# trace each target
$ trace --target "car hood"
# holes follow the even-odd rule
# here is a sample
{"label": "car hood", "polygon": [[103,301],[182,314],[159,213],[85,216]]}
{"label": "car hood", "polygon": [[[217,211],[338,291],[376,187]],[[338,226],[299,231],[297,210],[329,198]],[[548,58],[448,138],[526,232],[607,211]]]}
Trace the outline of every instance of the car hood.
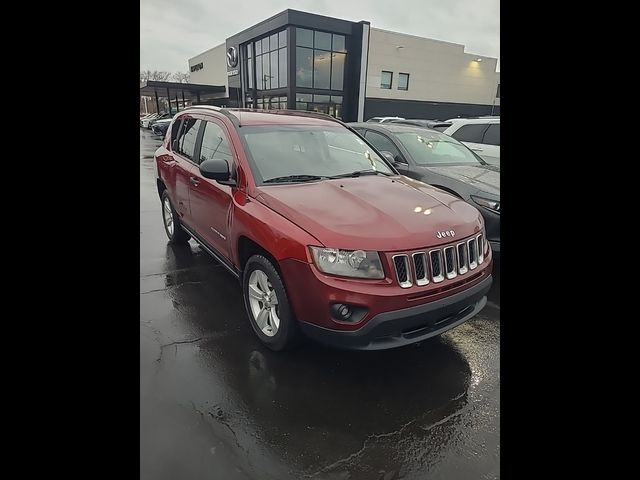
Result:
{"label": "car hood", "polygon": [[471,165],[467,166],[459,165],[454,166],[434,166],[424,167],[429,170],[440,175],[448,177],[465,183],[477,188],[482,191],[491,193],[498,196],[500,195],[500,167],[493,165]]}
{"label": "car hood", "polygon": [[[481,230],[482,222],[479,212],[472,206],[454,196],[416,180],[398,176],[389,177],[377,175],[295,184],[260,186],[258,190],[258,200],[312,235],[325,246],[336,248],[387,251],[416,249],[448,243],[471,235]],[[438,238],[437,232],[455,231],[454,237]]]}

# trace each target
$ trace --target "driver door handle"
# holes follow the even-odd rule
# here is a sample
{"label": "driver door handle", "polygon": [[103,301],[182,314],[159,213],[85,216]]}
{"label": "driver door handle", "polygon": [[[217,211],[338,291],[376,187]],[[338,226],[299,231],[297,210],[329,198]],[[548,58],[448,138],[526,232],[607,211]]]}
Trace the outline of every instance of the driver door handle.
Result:
{"label": "driver door handle", "polygon": [[197,177],[191,176],[190,179],[190,183],[194,186],[198,186],[200,182],[200,181]]}
{"label": "driver door handle", "polygon": [[480,152],[484,150],[480,148],[471,148],[472,151]]}

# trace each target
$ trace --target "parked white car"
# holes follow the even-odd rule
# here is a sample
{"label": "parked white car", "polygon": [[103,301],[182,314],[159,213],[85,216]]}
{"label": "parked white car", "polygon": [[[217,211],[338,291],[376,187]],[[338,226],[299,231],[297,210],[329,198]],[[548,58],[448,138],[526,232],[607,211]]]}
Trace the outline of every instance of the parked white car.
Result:
{"label": "parked white car", "polygon": [[449,127],[441,132],[449,135],[467,146],[489,164],[496,165],[500,165],[500,117],[479,117],[477,118],[457,118],[446,120],[453,124]]}
{"label": "parked white car", "polygon": [[149,123],[158,117],[159,115],[155,113],[141,119],[140,122],[140,126],[144,128],[149,128]]}
{"label": "parked white car", "polygon": [[370,123],[385,123],[394,120],[404,120],[404,118],[400,117],[373,117],[366,122]]}

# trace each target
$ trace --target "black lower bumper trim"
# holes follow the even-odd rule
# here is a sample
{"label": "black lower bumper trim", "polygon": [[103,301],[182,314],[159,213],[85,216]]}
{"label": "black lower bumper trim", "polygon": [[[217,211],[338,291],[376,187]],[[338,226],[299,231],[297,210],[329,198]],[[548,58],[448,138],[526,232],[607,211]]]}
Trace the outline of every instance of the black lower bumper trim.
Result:
{"label": "black lower bumper trim", "polygon": [[301,321],[301,328],[307,336],[322,343],[340,348],[367,350],[379,350],[399,347],[424,340],[442,333],[463,323],[479,313],[486,304],[486,295],[492,284],[492,276],[490,275],[479,283],[468,289],[440,300],[409,308],[378,314],[357,331],[341,331],[329,329]]}

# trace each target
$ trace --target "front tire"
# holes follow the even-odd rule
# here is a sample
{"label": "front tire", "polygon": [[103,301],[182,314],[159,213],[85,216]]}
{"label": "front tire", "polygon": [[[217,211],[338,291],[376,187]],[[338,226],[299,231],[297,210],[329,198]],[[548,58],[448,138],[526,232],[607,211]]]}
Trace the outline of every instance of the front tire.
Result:
{"label": "front tire", "polygon": [[251,325],[258,338],[268,347],[275,351],[280,351],[293,348],[299,343],[300,335],[297,323],[290,306],[284,285],[278,271],[270,260],[261,255],[253,255],[247,262],[244,270],[242,282],[244,302]]}
{"label": "front tire", "polygon": [[187,243],[191,236],[182,228],[177,211],[174,208],[170,200],[167,189],[165,189],[162,194],[162,210],[163,224],[168,238],[171,243]]}

